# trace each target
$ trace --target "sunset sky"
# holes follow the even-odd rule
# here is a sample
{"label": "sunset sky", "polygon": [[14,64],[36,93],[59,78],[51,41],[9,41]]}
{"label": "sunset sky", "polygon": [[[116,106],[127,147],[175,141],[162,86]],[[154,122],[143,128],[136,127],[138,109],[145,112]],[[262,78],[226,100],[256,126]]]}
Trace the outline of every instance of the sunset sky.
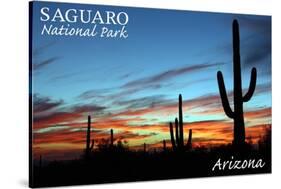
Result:
{"label": "sunset sky", "polygon": [[[183,107],[185,136],[187,140],[188,129],[193,129],[193,145],[223,144],[232,142],[233,121],[225,115],[222,107],[217,83],[216,74],[220,69],[223,73],[226,87],[229,93],[229,99],[232,105],[232,90],[233,86],[232,67],[232,19],[237,18],[240,26],[242,74],[244,93],[248,90],[251,67],[257,67],[257,87],[251,100],[244,104],[246,135],[256,141],[263,136],[266,126],[271,125],[271,17],[263,16],[224,14],[150,9],[113,7],[42,3],[34,3],[33,28],[32,87],[31,94],[33,98],[33,130],[34,136],[33,147],[35,155],[42,154],[48,158],[73,157],[81,152],[85,145],[86,128],[88,115],[92,115],[92,137],[96,140],[109,138],[109,130],[114,128],[114,137],[118,140],[127,141],[130,148],[136,149],[147,142],[149,148],[159,147],[164,139],[169,142],[170,137],[168,123],[173,121],[178,115],[178,95],[183,94]],[[48,5],[49,7],[58,6],[63,10],[68,8],[122,11],[127,12],[129,16],[129,22],[126,27],[130,36],[126,39],[115,39],[72,37],[52,36],[40,36],[42,24],[39,20],[40,7]],[[85,25],[73,24],[74,27],[85,27]]]}

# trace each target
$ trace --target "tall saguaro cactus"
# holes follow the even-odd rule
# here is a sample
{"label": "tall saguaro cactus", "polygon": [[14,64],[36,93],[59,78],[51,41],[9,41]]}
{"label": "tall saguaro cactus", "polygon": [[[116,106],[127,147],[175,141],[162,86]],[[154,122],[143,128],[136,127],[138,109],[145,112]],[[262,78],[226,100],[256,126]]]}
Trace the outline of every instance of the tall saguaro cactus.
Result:
{"label": "tall saguaro cactus", "polygon": [[112,148],[114,142],[113,133],[113,129],[111,129],[110,132],[110,144]]}
{"label": "tall saguaro cactus", "polygon": [[91,137],[91,117],[89,114],[88,119],[88,123],[86,137],[86,148],[85,152],[87,157],[88,157],[90,153],[94,146],[94,140],[92,140],[92,143],[90,147]]}
{"label": "tall saguaro cactus", "polygon": [[[170,133],[172,148],[175,150],[183,150],[185,146],[184,143],[184,137],[183,120],[182,102],[182,96],[180,93],[179,98],[179,108],[178,106],[179,112],[179,121],[178,118],[175,118],[175,134],[174,132],[173,123],[171,123],[169,124],[170,128]],[[188,142],[189,141],[191,144],[192,136],[192,131],[190,131],[189,136]]]}
{"label": "tall saguaro cactus", "polygon": [[251,75],[249,87],[247,92],[243,97],[242,90],[241,70],[240,55],[240,48],[239,27],[238,20],[234,20],[232,28],[233,32],[233,82],[234,86],[233,90],[234,100],[233,105],[234,103],[234,110],[231,109],[226,90],[222,73],[221,71],[217,71],[217,78],[221,99],[224,111],[226,115],[230,118],[234,120],[234,134],[233,145],[243,145],[245,142],[245,129],[244,120],[243,107],[243,103],[249,101],[253,95],[256,86],[257,72],[255,66],[251,71]]}
{"label": "tall saguaro cactus", "polygon": [[180,93],[179,98],[179,108],[178,106],[179,110],[179,144],[180,148],[183,148],[184,144],[184,140],[183,127],[183,122],[182,107],[182,96]]}

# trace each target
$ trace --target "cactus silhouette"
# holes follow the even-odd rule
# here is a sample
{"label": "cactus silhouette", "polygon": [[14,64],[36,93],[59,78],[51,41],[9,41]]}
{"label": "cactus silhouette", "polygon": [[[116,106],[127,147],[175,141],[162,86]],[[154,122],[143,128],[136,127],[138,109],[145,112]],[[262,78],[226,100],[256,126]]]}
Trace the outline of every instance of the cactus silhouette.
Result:
{"label": "cactus silhouette", "polygon": [[169,126],[170,124],[170,132],[171,142],[173,150],[177,149],[176,148],[176,144],[174,136],[174,130],[173,132],[174,128],[173,130],[173,125],[170,121]]}
{"label": "cactus silhouette", "polygon": [[[170,128],[170,132],[171,142],[173,150],[183,150],[185,146],[184,143],[184,137],[183,120],[182,102],[182,96],[180,93],[179,98],[179,108],[178,106],[179,112],[179,121],[178,118],[175,118],[175,134],[174,132],[173,123],[170,122],[169,124]],[[189,134],[188,143],[186,144],[191,144],[192,136],[192,130],[189,130]]]}
{"label": "cactus silhouette", "polygon": [[112,147],[114,143],[113,130],[112,128],[110,131],[110,144]]}
{"label": "cactus silhouette", "polygon": [[146,152],[146,143],[144,143],[143,146],[143,151]]}
{"label": "cactus silhouette", "polygon": [[231,109],[226,90],[222,73],[221,71],[217,71],[217,78],[222,104],[226,115],[230,118],[234,120],[234,134],[233,145],[243,145],[245,142],[245,128],[244,121],[243,106],[243,102],[248,102],[251,98],[255,90],[256,85],[257,73],[256,68],[252,68],[250,81],[249,88],[246,94],[243,97],[242,90],[241,71],[240,54],[240,50],[239,27],[238,20],[234,20],[232,28],[233,32],[233,85],[233,90],[234,100],[233,102],[234,106],[234,110]]}
{"label": "cactus silhouette", "polygon": [[179,98],[179,108],[178,106],[179,110],[179,144],[178,144],[180,148],[183,148],[184,144],[184,140],[183,127],[183,123],[182,108],[182,96],[180,93]]}
{"label": "cactus silhouette", "polygon": [[90,153],[94,146],[94,140],[92,140],[92,144],[90,147],[91,135],[91,117],[89,114],[88,119],[88,123],[86,137],[86,151],[85,149],[86,156],[87,158],[90,154]]}
{"label": "cactus silhouette", "polygon": [[166,151],[166,142],[167,141],[163,140],[163,151]]}
{"label": "cactus silhouette", "polygon": [[179,119],[175,118],[175,133],[176,141],[175,141],[178,146],[180,144],[179,137],[179,127],[178,120]]}

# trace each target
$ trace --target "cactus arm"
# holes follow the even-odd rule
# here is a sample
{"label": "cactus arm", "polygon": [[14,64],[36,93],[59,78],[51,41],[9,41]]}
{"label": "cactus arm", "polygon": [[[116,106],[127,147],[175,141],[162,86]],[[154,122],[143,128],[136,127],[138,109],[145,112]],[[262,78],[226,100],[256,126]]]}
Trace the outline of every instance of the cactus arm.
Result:
{"label": "cactus arm", "polygon": [[170,133],[171,141],[173,149],[175,148],[175,142],[173,130],[173,125],[170,121]]}
{"label": "cactus arm", "polygon": [[250,83],[248,91],[244,96],[243,99],[244,102],[248,102],[251,98],[255,90],[256,85],[257,73],[256,68],[252,68],[251,75]]}
{"label": "cactus arm", "polygon": [[230,106],[229,103],[225,87],[224,82],[223,76],[221,71],[218,71],[217,74],[217,79],[219,87],[220,94],[223,107],[224,110],[226,114],[229,118],[234,118],[234,112],[232,111]]}

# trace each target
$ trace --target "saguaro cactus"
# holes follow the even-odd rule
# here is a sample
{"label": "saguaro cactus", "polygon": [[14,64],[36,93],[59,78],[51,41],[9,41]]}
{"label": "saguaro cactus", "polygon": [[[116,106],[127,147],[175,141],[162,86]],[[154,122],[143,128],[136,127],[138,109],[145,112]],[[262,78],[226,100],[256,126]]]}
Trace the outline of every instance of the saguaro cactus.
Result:
{"label": "saguaro cactus", "polygon": [[181,149],[184,145],[184,140],[183,127],[183,123],[182,108],[182,96],[180,93],[179,98],[179,107],[178,105],[179,111],[179,146]]}
{"label": "saguaro cactus", "polygon": [[242,90],[241,71],[240,54],[240,50],[239,27],[238,20],[234,20],[232,28],[233,32],[233,77],[234,75],[233,82],[233,86],[234,103],[233,101],[234,106],[234,110],[231,109],[227,95],[227,94],[222,73],[221,71],[217,71],[217,78],[221,99],[224,111],[226,115],[230,118],[234,120],[234,134],[233,145],[243,145],[245,142],[245,128],[244,121],[243,106],[243,102],[248,102],[251,98],[255,90],[256,84],[257,74],[256,67],[252,68],[250,81],[249,88],[246,94],[243,97]]}
{"label": "saguaro cactus", "polygon": [[91,135],[91,117],[89,114],[88,119],[88,123],[86,137],[86,148],[85,153],[86,151],[86,156],[89,156],[90,153],[93,148],[94,144],[93,140],[94,141],[93,139],[92,144],[90,147]]}
{"label": "saguaro cactus", "polygon": [[173,129],[173,125],[170,121],[170,134],[172,147],[175,151],[176,148],[176,145],[174,135]]}
{"label": "saguaro cactus", "polygon": [[[182,102],[182,96],[180,93],[179,98],[179,108],[178,106],[179,112],[179,121],[178,118],[175,118],[175,135],[174,132],[173,124],[171,123],[169,124],[170,128],[170,133],[171,141],[173,149],[183,150],[185,145],[184,144],[184,137],[183,120]],[[190,143],[191,141],[191,134],[190,136]]]}
{"label": "saguaro cactus", "polygon": [[113,133],[113,129],[111,129],[110,132],[110,144],[112,147],[114,142]]}
{"label": "saguaro cactus", "polygon": [[166,151],[166,142],[167,141],[163,140],[163,151]]}
{"label": "saguaro cactus", "polygon": [[179,137],[180,139],[179,132],[179,125],[178,120],[179,119],[175,118],[175,132],[176,144],[179,145],[180,145],[180,142]]}

